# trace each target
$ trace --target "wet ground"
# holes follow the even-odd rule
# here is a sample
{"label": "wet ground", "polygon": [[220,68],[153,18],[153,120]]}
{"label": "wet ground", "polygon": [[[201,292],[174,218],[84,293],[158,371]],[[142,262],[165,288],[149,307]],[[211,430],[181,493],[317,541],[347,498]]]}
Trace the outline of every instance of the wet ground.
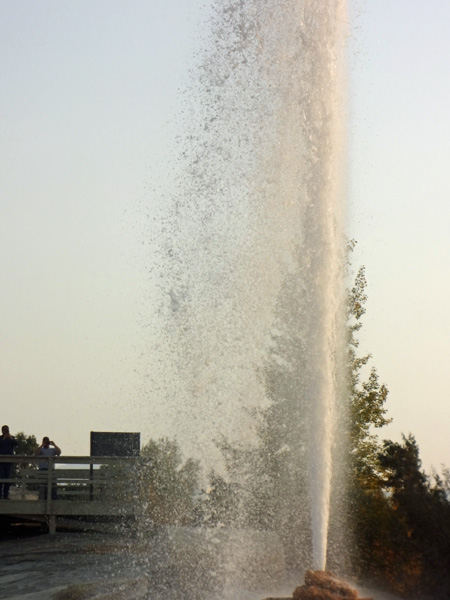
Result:
{"label": "wet ground", "polygon": [[62,533],[54,536],[45,534],[35,535],[20,535],[15,539],[4,539],[0,544],[0,598],[11,600],[21,599],[38,600],[42,597],[48,600],[71,585],[92,582],[107,582],[139,578],[139,566],[131,561],[128,553],[124,552],[116,536],[79,533]]}
{"label": "wet ground", "polygon": [[[216,561],[222,562],[219,548],[224,545],[219,537],[210,535],[206,543],[194,538],[198,532],[182,528],[168,528],[163,535],[155,535],[144,541],[125,530],[120,530],[115,533],[93,533],[59,532],[53,536],[43,533],[38,525],[3,528],[0,532],[0,600],[221,600],[222,581],[217,581]],[[232,596],[234,600],[260,600],[269,596],[289,596],[297,585],[303,582],[294,577],[287,585],[278,585],[273,589],[256,592],[254,588],[238,585]],[[392,596],[363,590],[375,600],[397,600]],[[273,553],[262,570],[266,572],[274,566]]]}
{"label": "wet ground", "polygon": [[[174,538],[173,531],[150,535],[145,540],[125,529],[120,529],[114,533],[93,533],[59,532],[55,535],[43,534],[39,525],[29,526],[14,526],[0,533],[0,599],[13,600],[200,600],[217,598],[216,574],[213,569],[214,553],[207,549],[212,562],[194,550],[195,542],[190,546],[186,538],[193,539],[181,528],[185,535]],[[264,596],[248,594],[248,600],[259,600]]]}

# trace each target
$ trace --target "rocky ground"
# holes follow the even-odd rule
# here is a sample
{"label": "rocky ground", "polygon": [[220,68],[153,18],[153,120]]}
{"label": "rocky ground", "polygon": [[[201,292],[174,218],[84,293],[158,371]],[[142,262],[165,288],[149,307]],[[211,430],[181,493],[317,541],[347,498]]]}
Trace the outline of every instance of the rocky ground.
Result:
{"label": "rocky ground", "polygon": [[[30,529],[21,535],[17,531],[0,537],[0,600],[205,600],[221,600],[223,580],[216,573],[217,561],[222,562],[219,549],[225,546],[220,536],[215,534],[196,540],[197,531],[180,528],[168,529],[161,535],[155,535],[144,541],[123,530],[115,533],[58,533],[52,536]],[[253,556],[253,561],[258,563],[258,571],[268,574],[267,580],[276,584],[265,589],[270,593],[255,592],[255,586],[243,585],[229,573],[227,582],[236,583],[235,591],[231,593],[233,600],[260,600],[282,590],[277,596],[292,597],[293,589],[301,582],[297,577],[288,582],[279,578],[281,566],[273,556],[279,552],[275,543],[275,553]],[[360,596],[371,597],[375,600],[397,600],[390,596],[367,591]]]}

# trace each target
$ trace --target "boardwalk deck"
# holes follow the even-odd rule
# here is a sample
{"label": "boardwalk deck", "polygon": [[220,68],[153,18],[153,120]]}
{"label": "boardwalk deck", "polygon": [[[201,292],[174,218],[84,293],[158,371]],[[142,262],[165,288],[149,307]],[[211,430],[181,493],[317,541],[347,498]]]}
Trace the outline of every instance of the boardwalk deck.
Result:
{"label": "boardwalk deck", "polygon": [[139,490],[138,482],[139,458],[93,457],[41,457],[19,456],[0,456],[0,462],[8,462],[13,464],[13,472],[10,480],[0,480],[11,484],[9,500],[0,500],[0,515],[8,515],[25,518],[32,518],[38,516],[45,517],[48,522],[50,533],[56,533],[57,517],[135,517]]}

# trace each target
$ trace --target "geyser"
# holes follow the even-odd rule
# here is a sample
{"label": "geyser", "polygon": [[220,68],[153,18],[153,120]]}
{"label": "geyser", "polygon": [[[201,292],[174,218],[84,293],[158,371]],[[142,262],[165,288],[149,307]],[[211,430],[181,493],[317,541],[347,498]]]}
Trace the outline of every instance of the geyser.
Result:
{"label": "geyser", "polygon": [[[344,47],[346,32],[346,9],[344,0],[224,0],[215,2],[191,87],[187,92],[178,160],[169,201],[165,202],[158,239],[162,286],[160,314],[164,317],[164,340],[158,350],[157,385],[163,391],[164,420],[190,456],[201,457],[207,466],[234,478],[241,491],[237,527],[252,522],[282,529],[313,546],[309,566],[323,570],[326,564],[335,408],[342,382],[344,314],[343,271],[345,248],[343,224],[344,192],[344,120],[343,115]],[[225,461],[224,446],[248,457],[257,453],[270,489],[266,509],[260,487],[258,509],[249,516],[247,485],[253,471]],[[305,518],[289,513],[306,479],[310,499],[300,502],[311,523],[311,535],[305,533]],[[274,434],[265,455],[261,449],[270,432]],[[297,471],[303,477],[301,485],[294,481]]]}

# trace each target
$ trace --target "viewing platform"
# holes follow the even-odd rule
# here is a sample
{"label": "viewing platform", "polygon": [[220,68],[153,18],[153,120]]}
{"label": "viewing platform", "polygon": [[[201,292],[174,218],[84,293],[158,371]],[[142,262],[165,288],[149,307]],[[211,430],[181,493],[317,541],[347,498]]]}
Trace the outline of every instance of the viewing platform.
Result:
{"label": "viewing platform", "polygon": [[2,479],[1,482],[9,482],[11,486],[8,500],[0,500],[0,516],[12,516],[31,520],[45,517],[51,535],[56,532],[57,518],[72,517],[120,517],[135,518],[139,494],[139,464],[143,461],[138,457],[91,457],[71,456],[57,457],[1,455],[0,462],[13,463],[13,471],[9,480]]}

